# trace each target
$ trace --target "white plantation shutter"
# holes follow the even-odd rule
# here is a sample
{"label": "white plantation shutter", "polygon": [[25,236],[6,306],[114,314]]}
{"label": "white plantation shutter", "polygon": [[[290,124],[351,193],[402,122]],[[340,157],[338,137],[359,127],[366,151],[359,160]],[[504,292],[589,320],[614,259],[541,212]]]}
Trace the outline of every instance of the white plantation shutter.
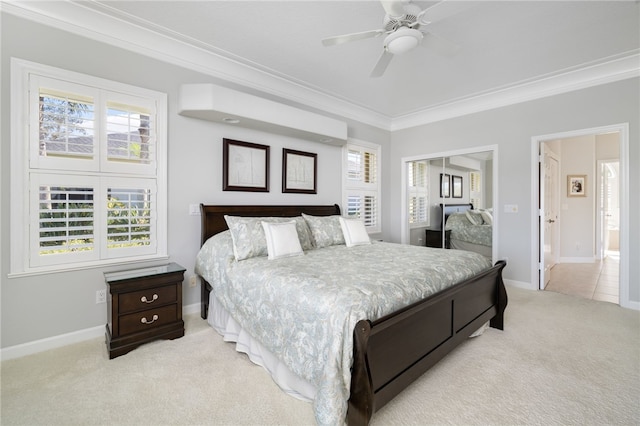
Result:
{"label": "white plantation shutter", "polygon": [[426,161],[415,161],[407,163],[408,193],[408,202],[409,224],[412,226],[424,226],[425,223],[428,223],[428,181],[427,176],[428,170]]}
{"label": "white plantation shutter", "polygon": [[[166,257],[166,95],[156,92],[41,65],[15,60],[15,74],[21,97],[12,97],[12,106],[28,114],[29,129],[12,140],[12,150],[28,143],[28,161],[12,161],[12,172],[20,176],[12,186],[12,200],[16,200],[16,207],[12,209],[12,222],[25,225],[22,230],[12,231],[12,246],[19,247],[11,261],[12,272],[38,272],[111,263],[114,259],[142,260]],[[18,206],[28,206],[28,217]]]}
{"label": "white plantation shutter", "polygon": [[346,146],[345,200],[345,215],[361,218],[364,222],[368,232],[380,232],[379,190],[379,147],[373,147],[350,144]]}
{"label": "white plantation shutter", "polygon": [[154,249],[157,242],[155,237],[156,221],[156,194],[155,183],[148,179],[111,182],[122,186],[108,188],[104,200],[106,207],[106,240],[107,254],[109,258],[129,256],[136,254],[142,254]]}
{"label": "white plantation shutter", "polygon": [[470,192],[470,203],[473,205],[474,209],[478,209],[483,208],[483,201],[481,197],[482,191],[481,176],[482,176],[480,172],[469,172]]}

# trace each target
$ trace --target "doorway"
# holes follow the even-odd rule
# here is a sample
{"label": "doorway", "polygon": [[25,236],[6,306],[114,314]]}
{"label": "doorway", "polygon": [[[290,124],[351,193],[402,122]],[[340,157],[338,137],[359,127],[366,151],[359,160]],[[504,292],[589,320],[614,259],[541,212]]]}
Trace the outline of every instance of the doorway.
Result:
{"label": "doorway", "polygon": [[[574,286],[570,289],[564,288],[561,292],[617,303],[625,307],[629,307],[628,282],[628,244],[624,230],[628,228],[628,124],[610,126],[542,136],[532,138],[535,162],[532,179],[534,186],[535,203],[540,207],[532,215],[532,229],[534,241],[538,241],[538,248],[532,266],[532,277],[534,282],[538,282],[539,289],[558,290],[560,285]],[[551,151],[559,155],[559,185],[552,184],[553,162],[544,151]],[[568,185],[569,179],[577,179],[585,184],[585,190],[576,195]],[[554,214],[553,187],[560,193],[559,211]],[[602,296],[602,290],[610,293],[614,285],[616,298]],[[616,147],[614,156],[604,147]],[[614,144],[600,144],[607,140],[615,140]],[[569,146],[563,149],[563,141]],[[579,282],[588,283],[580,287]]]}

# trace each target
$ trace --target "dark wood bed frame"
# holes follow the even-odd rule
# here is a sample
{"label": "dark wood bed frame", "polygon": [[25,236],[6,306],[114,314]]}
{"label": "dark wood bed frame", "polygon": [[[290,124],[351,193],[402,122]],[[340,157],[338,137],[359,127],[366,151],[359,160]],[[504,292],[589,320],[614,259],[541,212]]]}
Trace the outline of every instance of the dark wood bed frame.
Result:
{"label": "dark wood bed frame", "polygon": [[[373,414],[488,321],[491,327],[503,330],[504,312],[507,305],[507,296],[502,277],[502,271],[507,263],[499,260],[493,267],[447,289],[377,320],[371,321],[364,318],[357,323],[354,332],[354,353],[351,374],[351,392],[349,401],[347,419],[348,424],[368,424]],[[319,216],[340,215],[339,205],[325,206],[221,206],[200,204],[202,225],[201,240],[202,244],[211,236],[228,229],[223,215],[258,217],[278,216],[283,217],[298,216],[302,213]],[[203,319],[207,317],[211,286],[203,278],[201,290],[201,315]]]}
{"label": "dark wood bed frame", "polygon": [[445,228],[447,218],[450,214],[455,213],[464,212],[468,210],[473,210],[473,204],[469,203],[463,204],[442,204],[441,202],[440,206],[441,220],[440,230],[444,230]]}

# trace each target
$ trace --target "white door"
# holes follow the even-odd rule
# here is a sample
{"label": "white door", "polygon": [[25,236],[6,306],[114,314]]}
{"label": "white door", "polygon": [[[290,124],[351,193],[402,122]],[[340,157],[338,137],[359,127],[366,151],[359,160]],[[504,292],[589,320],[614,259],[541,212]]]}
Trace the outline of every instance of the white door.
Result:
{"label": "white door", "polygon": [[559,188],[559,160],[556,154],[549,150],[545,143],[541,143],[540,168],[540,220],[541,224],[540,228],[540,241],[544,243],[541,244],[540,251],[541,268],[540,269],[540,289],[544,289],[548,283],[551,277],[551,268],[557,263],[558,239],[558,231],[559,227],[558,216],[560,195]]}

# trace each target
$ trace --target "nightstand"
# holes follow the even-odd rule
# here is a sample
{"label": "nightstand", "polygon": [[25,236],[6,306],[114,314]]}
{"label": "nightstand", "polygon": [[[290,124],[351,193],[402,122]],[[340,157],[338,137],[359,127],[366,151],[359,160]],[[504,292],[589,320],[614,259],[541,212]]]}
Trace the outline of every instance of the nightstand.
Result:
{"label": "nightstand", "polygon": [[[438,229],[426,229],[426,246],[436,248],[442,248],[442,231]],[[445,247],[443,248],[450,249],[450,236],[451,230],[445,230]]]}
{"label": "nightstand", "polygon": [[182,284],[185,268],[175,263],[161,266],[142,268],[104,274],[108,293],[108,322],[106,326],[106,343],[110,359],[125,354],[143,344],[158,339],[174,339],[184,336],[184,323],[182,319]]}

